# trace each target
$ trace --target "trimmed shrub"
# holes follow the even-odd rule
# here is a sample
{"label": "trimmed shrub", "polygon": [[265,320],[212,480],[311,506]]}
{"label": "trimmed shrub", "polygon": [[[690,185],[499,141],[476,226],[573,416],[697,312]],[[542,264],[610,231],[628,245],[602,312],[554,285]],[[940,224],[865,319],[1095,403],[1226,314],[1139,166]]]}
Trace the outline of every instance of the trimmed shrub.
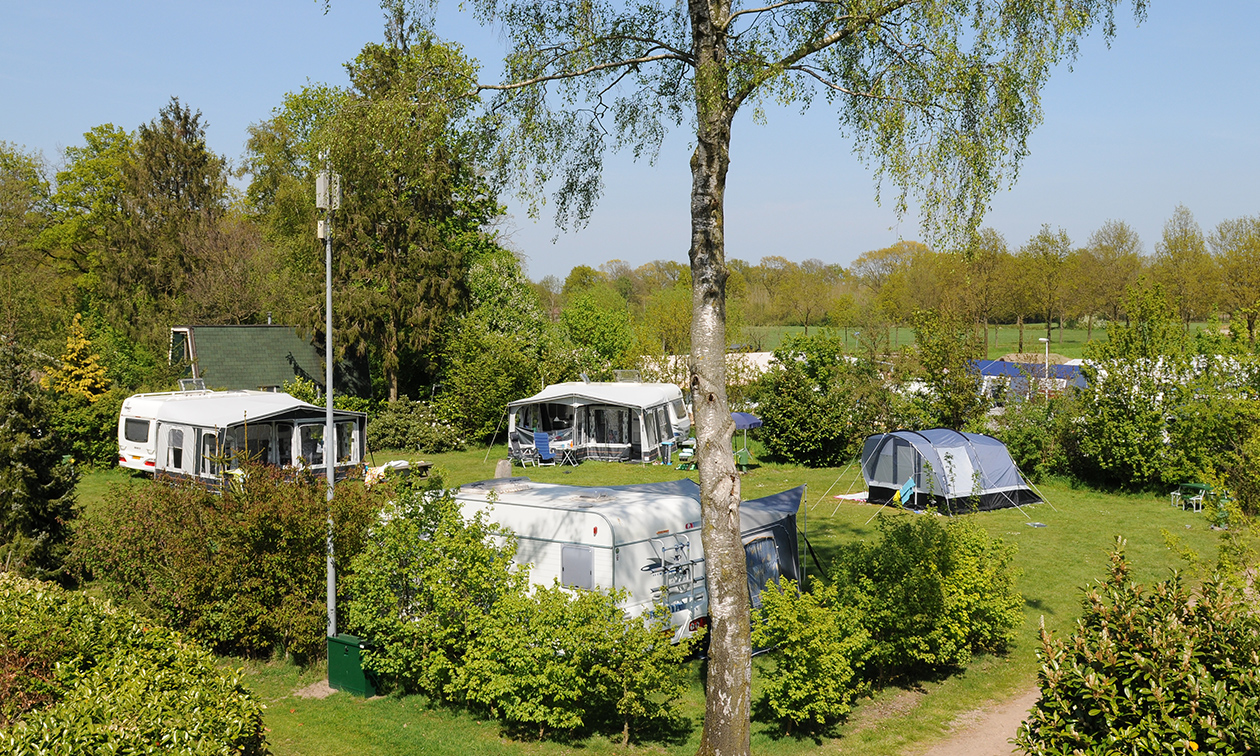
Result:
{"label": "trimmed shrub", "polygon": [[1039,680],[1041,698],[1015,738],[1018,746],[1032,756],[1055,754],[1167,753],[1174,754],[1254,754],[1260,735],[1260,618],[1238,584],[1216,573],[1197,591],[1188,590],[1177,573],[1148,591],[1132,580],[1123,540],[1117,540],[1107,581],[1086,590],[1083,615],[1068,640],[1056,639],[1042,627]]}
{"label": "trimmed shrub", "polygon": [[855,608],[873,643],[870,665],[877,679],[890,680],[931,674],[968,664],[974,652],[999,652],[1010,643],[1023,616],[1023,598],[1015,587],[1016,572],[1012,564],[1015,546],[993,537],[966,515],[946,518],[929,515],[880,516],[880,540],[850,544],[842,549],[834,577],[840,605]]}
{"label": "trimmed shrub", "polygon": [[664,611],[655,618],[627,618],[617,604],[620,594],[570,590],[556,585],[550,588],[536,588],[528,595],[518,591],[502,597],[467,659],[468,699],[485,706],[512,727],[536,729],[539,739],[552,730],[573,734],[584,730],[607,729],[613,721],[621,725],[623,745],[630,741],[632,722],[668,722],[677,718],[673,708],[685,685],[683,662],[700,636],[672,646]]}
{"label": "trimmed shrub", "polygon": [[426,403],[401,399],[384,404],[376,415],[369,420],[366,433],[368,448],[374,450],[394,449],[419,451],[423,453],[439,453],[464,449],[465,442],[454,427],[440,417],[434,408]]}
{"label": "trimmed shrub", "polygon": [[239,674],[220,671],[211,656],[172,631],[83,596],[0,572],[0,656],[34,661],[25,668],[35,674],[5,678],[8,684],[0,703],[0,752],[32,754],[126,753],[220,754],[229,753],[252,755],[269,753],[263,732],[262,706],[240,682]]}
{"label": "trimmed shrub", "polygon": [[[325,548],[327,509],[324,481],[308,474],[291,481],[272,468],[251,468],[241,484],[229,487],[220,495],[195,485],[170,486],[158,481],[116,487],[75,535],[74,556],[79,566],[99,579],[111,596],[141,607],[164,623],[187,632],[221,653],[260,657],[277,651],[291,654],[300,662],[323,654],[326,619]],[[359,484],[339,485],[333,505],[335,555],[339,574],[348,574],[352,558],[362,549],[365,532],[377,506]]]}
{"label": "trimmed shrub", "polygon": [[347,579],[347,626],[374,644],[364,655],[364,666],[404,691],[424,693],[438,700],[461,701],[465,695],[464,660],[492,610],[503,597],[522,590],[524,576],[513,571],[514,540],[504,537],[482,515],[466,521],[450,493],[404,486],[380,514],[380,524],[372,528],[367,546],[353,561],[353,574]]}
{"label": "trimmed shrub", "polygon": [[756,647],[773,647],[773,670],[762,678],[761,695],[756,705],[759,717],[778,719],[789,734],[794,727],[816,729],[838,721],[851,711],[854,700],[867,692],[869,685],[861,678],[865,662],[870,652],[870,640],[854,608],[837,605],[837,592],[834,586],[821,585],[811,593],[800,593],[793,581],[786,579],[768,586],[761,594],[761,607],[755,612],[752,640]]}

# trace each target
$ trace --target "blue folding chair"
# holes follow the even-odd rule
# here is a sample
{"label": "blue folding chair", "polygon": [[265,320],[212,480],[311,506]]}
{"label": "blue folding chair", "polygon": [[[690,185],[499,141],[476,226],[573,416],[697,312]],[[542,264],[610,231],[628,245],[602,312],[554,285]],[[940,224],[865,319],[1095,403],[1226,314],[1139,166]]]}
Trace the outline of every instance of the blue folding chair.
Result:
{"label": "blue folding chair", "polygon": [[534,443],[538,456],[535,464],[554,466],[556,462],[556,458],[554,453],[550,447],[550,437],[546,432],[534,431]]}

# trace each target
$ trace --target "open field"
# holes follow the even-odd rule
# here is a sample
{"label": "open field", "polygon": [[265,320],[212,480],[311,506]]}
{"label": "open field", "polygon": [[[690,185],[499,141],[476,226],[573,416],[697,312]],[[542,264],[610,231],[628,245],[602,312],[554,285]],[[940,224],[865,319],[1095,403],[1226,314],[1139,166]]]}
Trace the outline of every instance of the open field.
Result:
{"label": "open field", "polygon": [[[1070,628],[1079,612],[1080,587],[1104,575],[1107,548],[1116,534],[1126,536],[1139,579],[1149,581],[1164,576],[1179,560],[1165,544],[1165,532],[1180,536],[1187,545],[1205,555],[1214,555],[1215,538],[1201,514],[1172,509],[1164,497],[1102,494],[1053,483],[1042,488],[1050,501],[1022,511],[1012,509],[973,515],[992,533],[1018,545],[1019,585],[1026,600],[1026,619],[1012,648],[1004,657],[980,657],[959,674],[909,690],[889,689],[862,703],[852,718],[821,739],[779,737],[777,724],[754,722],[753,751],[788,755],[808,750],[848,754],[917,754],[948,735],[954,725],[1035,685],[1037,625],[1040,620],[1058,633]],[[430,706],[420,697],[387,696],[365,701],[340,692],[324,699],[297,698],[293,693],[325,677],[323,667],[301,670],[291,665],[224,659],[225,665],[244,665],[251,684],[267,705],[268,736],[276,754],[552,754],[621,752],[619,745],[599,737],[573,743],[517,742],[504,738],[497,723]],[[808,485],[804,519],[808,537],[825,569],[844,542],[870,537],[876,532],[876,507],[835,500],[836,493],[862,489],[857,468],[812,470],[790,466],[754,465],[743,478],[744,494],[750,498],[802,484]],[[588,462],[576,467],[515,469],[538,481],[591,485],[609,485],[672,479],[690,475],[667,467]],[[490,477],[505,448],[498,446],[487,457],[485,449],[430,456],[450,485]],[[669,742],[651,742],[634,746],[635,753],[694,753],[703,709],[699,662],[693,662],[693,685],[683,705],[694,726]],[[87,509],[113,484],[127,481],[128,475],[114,471],[87,475],[79,492]],[[417,458],[415,454],[376,453],[376,464],[392,458]],[[755,680],[769,666],[767,657],[757,658]],[[806,568],[809,579],[817,579],[818,569],[811,559]],[[1047,527],[1029,527],[1034,520]]]}
{"label": "open field", "polygon": [[[1050,351],[1071,359],[1083,357],[1084,346],[1089,339],[1098,340],[1106,338],[1106,330],[1096,327],[1091,332],[1084,328],[1064,328],[1061,333],[1057,324],[1051,328]],[[805,329],[800,326],[751,326],[746,328],[749,345],[759,351],[772,351],[778,348],[788,336],[804,334]],[[1013,325],[991,325],[988,330],[989,334],[988,359],[998,359],[1007,354],[1017,352],[1019,345],[1019,329]],[[1045,337],[1045,323],[1026,323],[1024,327],[1024,352],[1042,354],[1045,348],[1037,339]],[[903,327],[897,328],[889,327],[887,331],[887,345],[891,350],[914,343],[913,329]],[[857,349],[857,340],[853,334],[856,328],[842,330],[816,327],[810,327],[810,334],[831,333],[844,337],[850,348]],[[1190,325],[1192,331],[1199,331],[1205,324],[1198,323]]]}

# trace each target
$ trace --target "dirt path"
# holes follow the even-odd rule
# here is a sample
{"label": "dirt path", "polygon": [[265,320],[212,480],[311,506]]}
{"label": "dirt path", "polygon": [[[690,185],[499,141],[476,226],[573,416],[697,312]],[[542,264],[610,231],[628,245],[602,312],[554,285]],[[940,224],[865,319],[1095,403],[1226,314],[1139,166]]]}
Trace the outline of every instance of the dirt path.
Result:
{"label": "dirt path", "polygon": [[939,743],[926,752],[925,756],[1008,756],[1022,753],[1009,742],[1038,698],[1039,689],[1033,688],[994,708],[986,710],[979,709],[960,714],[952,724],[953,734],[946,740]]}

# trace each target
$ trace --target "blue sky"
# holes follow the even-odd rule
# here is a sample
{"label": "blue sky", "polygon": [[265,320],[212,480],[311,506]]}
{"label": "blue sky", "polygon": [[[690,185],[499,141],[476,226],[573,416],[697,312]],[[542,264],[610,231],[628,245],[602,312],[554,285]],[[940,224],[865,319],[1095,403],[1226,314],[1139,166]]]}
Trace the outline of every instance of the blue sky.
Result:
{"label": "blue sky", "polygon": [[[1058,70],[1044,92],[1045,122],[1034,134],[1016,186],[997,195],[986,222],[1019,247],[1045,223],[1064,228],[1078,245],[1109,218],[1129,222],[1151,253],[1176,205],[1189,206],[1206,232],[1224,219],[1260,213],[1260,47],[1252,40],[1260,22],[1260,4],[1252,1],[1177,3],[1154,1],[1147,22],[1135,28],[1127,8],[1110,50],[1097,33],[1085,43],[1073,70]],[[344,84],[344,64],[367,42],[382,39],[382,12],[372,0],[335,0],[327,14],[315,0],[230,0],[196,3],[174,0],[120,0],[114,3],[43,0],[37,3],[6,2],[0,10],[0,139],[41,151],[53,163],[91,127],[108,122],[130,129],[153,118],[172,94],[203,112],[212,148],[236,161],[242,155],[248,125],[266,118],[284,95],[310,80]],[[735,125],[727,200],[727,256],[755,261],[768,254],[846,264],[863,252],[920,235],[914,214],[898,222],[891,208],[876,205],[871,175],[838,134],[833,113],[821,106],[802,116],[793,109],[770,110],[765,127],[743,118]],[[503,227],[535,279],[616,258],[638,265],[657,258],[685,262],[688,239],[688,134],[673,132],[655,166],[614,155],[607,163],[605,195],[586,229],[558,235],[549,214],[530,220],[514,202]],[[438,16],[438,35],[461,42],[483,65],[483,79],[493,79],[503,47],[497,31],[482,28],[450,6]]]}

